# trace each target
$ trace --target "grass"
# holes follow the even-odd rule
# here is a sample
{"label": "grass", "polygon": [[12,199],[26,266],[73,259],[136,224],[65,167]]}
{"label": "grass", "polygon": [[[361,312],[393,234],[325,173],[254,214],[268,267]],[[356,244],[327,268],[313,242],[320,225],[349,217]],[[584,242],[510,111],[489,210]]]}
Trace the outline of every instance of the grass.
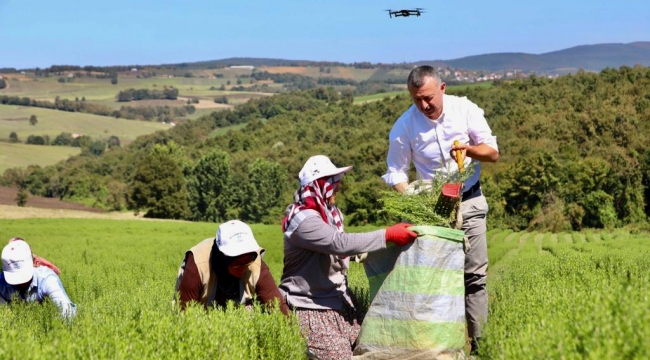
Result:
{"label": "grass", "polygon": [[[153,122],[138,121],[122,119],[83,113],[77,113],[31,107],[23,107],[11,105],[0,105],[0,139],[8,139],[11,132],[16,132],[21,141],[25,141],[29,135],[48,135],[52,140],[62,132],[78,133],[91,136],[95,139],[107,139],[115,134],[122,142],[129,143],[139,136],[155,132],[155,131],[168,129],[169,125]],[[37,115],[38,123],[34,126],[29,125],[29,119],[31,115]]]}
{"label": "grass", "polygon": [[[650,264],[647,242],[645,237],[619,233],[614,241],[611,233],[595,233],[587,231],[583,233],[559,234],[512,233],[518,240],[507,243],[500,242],[496,237],[491,237],[488,242],[490,260],[500,259],[491,263],[488,279],[490,313],[482,347],[478,358],[511,359],[608,359],[614,358],[645,359],[650,355],[650,348],[648,344],[650,313],[647,309],[647,290],[650,278],[646,270]],[[585,238],[595,238],[598,234],[603,240],[584,242]],[[513,253],[517,256],[501,256],[506,253]]]}
{"label": "grass", "polygon": [[37,165],[42,166],[52,165],[60,161],[80,153],[80,148],[57,146],[45,146],[21,144],[16,144],[4,142],[0,142],[0,174],[4,172],[7,168],[19,167],[23,168],[29,165]]}
{"label": "grass", "polygon": [[[18,236],[27,239],[34,252],[53,262],[62,269],[61,279],[71,299],[78,306],[78,314],[71,324],[61,321],[51,303],[0,307],[0,320],[14,326],[0,333],[0,353],[3,358],[215,358],[219,359],[304,358],[304,344],[298,336],[296,322],[285,322],[276,310],[268,312],[238,308],[207,312],[193,308],[182,314],[173,311],[170,302],[176,273],[184,252],[199,241],[214,236],[218,224],[174,221],[109,220],[98,219],[0,219],[0,240]],[[648,268],[650,256],[646,238],[620,233],[600,233],[602,241],[573,244],[553,241],[552,234],[515,233],[491,229],[488,244],[489,258],[497,258],[498,253],[506,254],[491,265],[488,279],[490,315],[478,358],[513,359],[553,358],[574,359],[643,359],[649,357],[650,313],[647,309]],[[252,228],[259,244],[267,250],[264,259],[277,283],[280,279],[283,261],[283,241],[279,225],[252,224]],[[350,288],[367,295],[368,284],[361,266],[352,263],[348,277]],[[370,231],[375,227],[347,227],[348,232]]]}
{"label": "grass", "polygon": [[[0,239],[16,236],[24,237],[35,252],[53,262],[62,270],[61,280],[69,297],[77,306],[77,316],[70,322],[61,320],[52,302],[0,306],[0,320],[12,326],[11,330],[0,332],[0,357],[4,359],[20,358],[25,359],[75,358],[86,359],[282,359],[300,359],[305,357],[305,344],[300,335],[295,318],[286,318],[277,310],[263,310],[257,306],[249,310],[241,307],[205,312],[202,308],[192,307],[181,314],[171,305],[177,271],[186,250],[204,239],[215,236],[217,224],[164,221],[152,222],[142,221],[58,219],[26,219],[22,220],[0,220]],[[282,235],[278,226],[254,226],[253,230],[261,246],[268,249],[264,259],[277,277],[277,271],[282,269]]]}

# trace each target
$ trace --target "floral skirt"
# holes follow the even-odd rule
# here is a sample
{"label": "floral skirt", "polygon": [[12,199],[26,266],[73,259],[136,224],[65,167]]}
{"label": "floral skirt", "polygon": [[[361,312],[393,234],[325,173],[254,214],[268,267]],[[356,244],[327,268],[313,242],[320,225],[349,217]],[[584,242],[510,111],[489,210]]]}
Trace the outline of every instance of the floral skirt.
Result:
{"label": "floral skirt", "polygon": [[308,350],[320,360],[334,360],[351,359],[353,350],[358,337],[362,320],[356,309],[351,306],[344,301],[341,310],[316,310],[300,308],[296,308],[296,314],[300,322],[300,329],[307,340]]}

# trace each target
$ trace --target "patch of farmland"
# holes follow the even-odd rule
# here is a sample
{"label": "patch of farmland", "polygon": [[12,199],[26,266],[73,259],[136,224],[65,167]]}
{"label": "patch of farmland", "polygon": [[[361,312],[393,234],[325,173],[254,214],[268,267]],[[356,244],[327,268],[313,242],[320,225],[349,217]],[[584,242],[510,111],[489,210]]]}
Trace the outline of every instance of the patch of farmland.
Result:
{"label": "patch of farmland", "polygon": [[319,71],[319,68],[315,68],[302,66],[298,67],[288,66],[270,66],[272,67],[261,66],[255,70],[261,71],[265,71],[272,74],[290,73],[293,74],[308,75],[315,70],[315,71]]}
{"label": "patch of farmland", "polygon": [[[29,135],[48,135],[52,140],[62,132],[76,133],[90,136],[96,139],[107,139],[111,136],[117,136],[123,142],[129,142],[141,135],[152,133],[159,130],[169,129],[169,125],[156,122],[137,121],[83,113],[78,113],[31,107],[22,107],[11,105],[0,105],[0,138],[8,139],[11,132],[16,132],[21,141],[25,141]],[[36,114],[38,122],[35,126],[30,125],[28,121],[16,121],[16,119],[28,118]]]}
{"label": "patch of farmland", "polygon": [[55,164],[60,161],[80,153],[80,148],[57,146],[51,146],[31,145],[16,143],[0,142],[0,175],[7,169],[15,167],[24,168],[30,165],[38,165],[42,167]]}
{"label": "patch of farmland", "polygon": [[[490,313],[479,358],[520,359],[587,359],[636,359],[647,358],[650,351],[647,338],[650,334],[650,313],[647,309],[647,290],[650,285],[650,250],[644,237],[628,234],[589,231],[582,233],[540,234],[519,233],[518,241],[510,242],[517,244],[517,255],[500,258],[490,269],[488,280]],[[502,241],[489,239],[489,257],[498,256],[503,252]],[[541,242],[543,251],[536,249]]]}

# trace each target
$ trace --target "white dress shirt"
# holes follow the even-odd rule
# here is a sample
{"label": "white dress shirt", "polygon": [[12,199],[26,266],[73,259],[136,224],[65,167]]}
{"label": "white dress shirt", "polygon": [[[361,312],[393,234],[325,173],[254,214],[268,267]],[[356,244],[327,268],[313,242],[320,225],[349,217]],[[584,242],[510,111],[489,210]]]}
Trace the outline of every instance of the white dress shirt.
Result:
{"label": "white dress shirt", "polygon": [[[437,176],[448,176],[459,171],[456,163],[451,157],[450,153],[454,140],[458,140],[462,144],[476,145],[485,144],[498,151],[497,143],[485,118],[483,110],[465,97],[460,97],[443,94],[443,114],[435,121],[428,118],[413,104],[395,123],[389,135],[389,150],[387,158],[388,171],[382,178],[391,186],[404,182],[409,182],[408,171],[412,160],[419,177],[423,180],[430,180]],[[480,161],[468,157],[464,159],[465,167],[474,166],[474,173],[465,183],[465,190],[478,182],[480,175]]]}

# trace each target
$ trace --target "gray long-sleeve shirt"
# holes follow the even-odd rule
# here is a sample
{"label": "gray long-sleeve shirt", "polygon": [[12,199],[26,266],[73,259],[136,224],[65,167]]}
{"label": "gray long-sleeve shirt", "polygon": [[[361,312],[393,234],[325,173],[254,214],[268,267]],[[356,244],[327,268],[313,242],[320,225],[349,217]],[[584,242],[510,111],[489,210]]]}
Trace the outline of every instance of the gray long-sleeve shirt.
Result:
{"label": "gray long-sleeve shirt", "polygon": [[345,272],[349,265],[349,256],[386,248],[385,229],[364,233],[350,233],[338,232],[336,227],[329,225],[323,221],[319,213],[313,210],[303,210],[305,216],[293,217],[292,222],[299,218],[303,218],[289,237],[285,232],[284,241],[284,267],[281,282],[279,288],[289,305],[300,308],[317,309],[340,309],[347,290]]}

